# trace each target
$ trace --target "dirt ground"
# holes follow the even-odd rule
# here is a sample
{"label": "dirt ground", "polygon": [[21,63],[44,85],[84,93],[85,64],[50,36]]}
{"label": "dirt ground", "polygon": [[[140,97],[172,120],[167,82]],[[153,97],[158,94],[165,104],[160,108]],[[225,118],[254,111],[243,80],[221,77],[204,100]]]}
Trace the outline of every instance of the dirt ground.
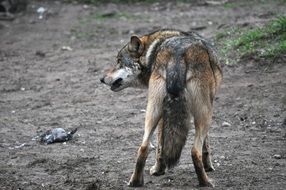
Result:
{"label": "dirt ground", "polygon": [[[239,1],[239,3],[215,5],[202,3],[164,3],[123,5],[109,4],[93,6],[87,6],[76,4],[64,4],[59,1],[31,1],[26,12],[17,14],[14,21],[0,21],[0,189],[127,189],[127,182],[134,168],[136,152],[142,140],[146,99],[146,90],[138,89],[129,89],[116,93],[99,83],[99,79],[108,65],[114,63],[117,52],[128,40],[131,33],[143,34],[158,28],[176,28],[184,30],[197,29],[199,33],[209,38],[232,27],[245,27],[260,26],[277,15],[285,13],[286,8],[285,1]],[[208,174],[215,185],[215,189],[286,189],[286,58],[282,56],[272,61],[256,61],[249,57],[234,66],[223,65],[224,77],[221,89],[216,99],[212,126],[210,133],[213,159],[216,170]],[[149,168],[155,163],[155,150],[150,152],[145,169],[145,185],[142,189],[198,189],[198,183],[191,160],[190,151],[194,134],[192,129],[180,161],[179,165],[162,176],[154,177],[149,175]],[[71,142],[46,145],[40,144],[32,139],[42,132],[55,127],[68,129],[79,128]],[[47,8],[42,20],[36,11],[40,7]],[[222,126],[227,121],[230,125]]]}

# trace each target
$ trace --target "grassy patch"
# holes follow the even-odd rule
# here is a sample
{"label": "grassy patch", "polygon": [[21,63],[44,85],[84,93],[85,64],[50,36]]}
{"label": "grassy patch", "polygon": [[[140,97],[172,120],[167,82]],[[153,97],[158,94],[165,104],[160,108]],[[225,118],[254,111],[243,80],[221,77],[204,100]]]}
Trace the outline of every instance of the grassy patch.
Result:
{"label": "grassy patch", "polygon": [[224,8],[231,9],[244,5],[244,2],[238,2],[240,1],[236,2],[228,2],[224,4],[223,3]]}
{"label": "grassy patch", "polygon": [[273,20],[268,23],[262,27],[258,27],[250,30],[232,29],[224,33],[219,33],[216,37],[216,39],[222,41],[222,47],[220,51],[224,56],[228,57],[229,53],[235,55],[234,57],[240,57],[249,54],[253,55],[258,58],[273,58],[281,55],[286,53],[286,16],[280,16]]}

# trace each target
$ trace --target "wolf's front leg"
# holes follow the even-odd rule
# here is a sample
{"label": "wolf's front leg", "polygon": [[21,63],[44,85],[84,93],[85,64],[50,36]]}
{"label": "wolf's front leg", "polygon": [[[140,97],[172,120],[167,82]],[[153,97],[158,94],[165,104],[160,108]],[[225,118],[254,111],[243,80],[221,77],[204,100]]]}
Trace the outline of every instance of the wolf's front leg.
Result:
{"label": "wolf's front leg", "polygon": [[162,113],[162,106],[163,100],[166,94],[165,89],[165,84],[164,80],[157,76],[156,77],[152,76],[151,76],[149,84],[148,99],[145,122],[145,127],[144,132],[143,141],[138,151],[138,154],[135,169],[132,175],[128,185],[134,187],[143,186],[144,182],[143,177],[144,168],[146,159],[147,159],[148,153],[148,148],[150,141],[150,139],[161,117]]}

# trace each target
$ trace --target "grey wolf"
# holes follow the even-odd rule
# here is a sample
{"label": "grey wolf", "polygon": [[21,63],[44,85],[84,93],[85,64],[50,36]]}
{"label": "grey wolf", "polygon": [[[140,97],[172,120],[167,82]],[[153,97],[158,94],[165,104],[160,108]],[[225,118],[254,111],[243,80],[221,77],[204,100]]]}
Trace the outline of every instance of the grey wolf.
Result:
{"label": "grey wolf", "polygon": [[111,90],[116,92],[124,89],[128,87],[144,87],[148,89],[148,99],[143,140],[138,152],[135,168],[128,185],[134,187],[143,186],[144,182],[143,177],[145,162],[147,158],[150,139],[157,126],[158,128],[158,144],[156,152],[156,163],[150,170],[150,175],[164,175],[166,168],[174,167],[179,160],[182,149],[185,144],[189,130],[191,125],[190,121],[193,117],[195,128],[195,137],[193,146],[191,150],[191,155],[200,186],[213,186],[208,177],[206,172],[214,170],[211,160],[210,149],[208,139],[208,133],[211,123],[214,98],[219,88],[222,78],[222,72],[218,63],[218,59],[213,47],[201,36],[193,32],[185,32],[177,30],[162,29],[142,36],[131,36],[130,40],[119,52],[117,56],[117,63],[100,79],[102,83],[110,86]]}

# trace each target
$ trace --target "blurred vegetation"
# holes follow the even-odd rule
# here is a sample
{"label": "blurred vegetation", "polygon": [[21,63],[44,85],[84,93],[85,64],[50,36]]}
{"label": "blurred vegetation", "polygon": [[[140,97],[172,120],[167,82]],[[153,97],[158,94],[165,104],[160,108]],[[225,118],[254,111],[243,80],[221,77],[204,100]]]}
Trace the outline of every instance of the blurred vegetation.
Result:
{"label": "blurred vegetation", "polygon": [[91,12],[87,15],[78,18],[78,22],[76,22],[70,31],[74,39],[78,39],[86,42],[88,48],[92,48],[96,47],[94,46],[95,38],[98,42],[98,40],[103,39],[107,36],[116,36],[116,38],[123,33],[129,33],[131,28],[126,28],[126,30],[118,30],[115,25],[113,28],[109,23],[119,22],[138,23],[138,21],[146,21],[149,17],[145,15],[141,15],[140,13],[126,11],[112,10],[103,10],[101,11]]}
{"label": "blurred vegetation", "polygon": [[[171,0],[64,0],[67,2],[76,2],[86,4],[90,4],[109,3],[119,3],[123,4],[130,3],[151,3],[160,2],[164,3],[169,1],[170,2],[181,2],[190,3],[209,4],[201,0],[175,0],[177,1]],[[214,5],[217,4],[223,4],[225,8],[234,8],[240,6],[245,6],[254,5],[257,3],[264,3],[268,1],[279,1],[285,4],[286,0],[258,0],[248,1],[247,4],[245,2],[241,1],[230,1],[224,2],[222,1],[221,3],[218,1],[211,1],[211,0],[208,2],[213,2]]]}
{"label": "blurred vegetation", "polygon": [[[257,58],[266,58],[270,59],[281,56],[286,54],[286,16],[280,16],[271,21],[265,25],[261,27],[257,27],[252,29],[247,29],[243,30],[239,28],[234,28],[226,32],[217,34],[216,39],[222,47],[219,52],[225,57],[233,57],[237,59],[236,61],[238,61],[240,57],[247,55],[251,55]],[[228,60],[226,64],[232,64]]]}
{"label": "blurred vegetation", "polygon": [[138,3],[136,2],[151,3],[159,1],[157,0],[65,0],[68,2],[75,2],[87,4],[92,4],[107,3]]}

